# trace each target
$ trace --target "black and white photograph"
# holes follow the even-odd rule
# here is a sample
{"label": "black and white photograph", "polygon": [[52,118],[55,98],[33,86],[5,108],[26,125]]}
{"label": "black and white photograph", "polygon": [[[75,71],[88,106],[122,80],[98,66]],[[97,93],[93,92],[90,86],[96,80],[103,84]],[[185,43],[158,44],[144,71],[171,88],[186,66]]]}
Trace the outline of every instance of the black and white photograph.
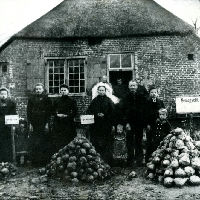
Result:
{"label": "black and white photograph", "polygon": [[200,200],[200,11],[200,0],[0,0],[0,200],[148,200]]}

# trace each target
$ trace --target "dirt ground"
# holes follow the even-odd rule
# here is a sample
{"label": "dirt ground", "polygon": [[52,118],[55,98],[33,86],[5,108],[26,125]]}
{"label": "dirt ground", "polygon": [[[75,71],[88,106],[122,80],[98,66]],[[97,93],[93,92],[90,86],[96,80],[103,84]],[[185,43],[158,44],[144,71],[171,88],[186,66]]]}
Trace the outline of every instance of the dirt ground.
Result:
{"label": "dirt ground", "polygon": [[87,184],[79,183],[76,185],[72,185],[72,183],[66,183],[60,180],[47,179],[43,178],[39,178],[38,169],[24,168],[19,168],[19,172],[16,176],[9,179],[5,181],[0,181],[0,199],[2,200],[6,199],[29,200],[29,199],[34,200],[43,199],[47,200],[52,199],[79,200],[193,200],[200,199],[200,186],[185,186],[182,188],[166,188],[163,186],[145,179],[144,174],[145,168],[134,168],[138,176],[130,181],[127,178],[127,176],[133,169],[130,168],[121,170],[117,168],[117,174],[112,177],[111,179],[104,182],[93,183]]}

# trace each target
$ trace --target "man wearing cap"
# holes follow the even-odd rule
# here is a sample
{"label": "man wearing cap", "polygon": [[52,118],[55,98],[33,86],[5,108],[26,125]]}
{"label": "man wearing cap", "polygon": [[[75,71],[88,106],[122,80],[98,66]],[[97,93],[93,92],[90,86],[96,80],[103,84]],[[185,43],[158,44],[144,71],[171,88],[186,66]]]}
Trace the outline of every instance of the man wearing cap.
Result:
{"label": "man wearing cap", "polygon": [[55,145],[54,151],[56,152],[58,150],[62,148],[66,145],[73,140],[76,135],[76,132],[74,119],[77,113],[77,106],[76,101],[68,96],[69,94],[69,90],[68,85],[64,84],[60,86],[60,92],[62,96],[55,102],[54,109],[54,116],[55,114],[54,122],[53,141]]}
{"label": "man wearing cap", "polygon": [[41,83],[36,84],[36,85],[33,93],[28,100],[27,111],[27,117],[30,128],[31,135],[30,136],[30,153],[32,164],[37,166],[43,164],[45,164],[48,160],[48,148],[47,150],[49,136],[48,127],[48,123],[50,118],[51,112],[51,102],[48,98],[44,91],[44,85]]}
{"label": "man wearing cap", "polygon": [[16,114],[16,106],[15,102],[10,99],[9,96],[9,90],[6,88],[0,88],[0,162],[3,162],[12,161],[12,151],[11,134],[11,130],[9,126],[5,125],[5,115],[12,115]]}
{"label": "man wearing cap", "polygon": [[142,164],[143,154],[142,147],[143,129],[145,128],[146,122],[145,118],[146,112],[145,110],[148,92],[134,80],[130,80],[132,81],[129,81],[129,91],[125,97],[121,100],[121,107],[125,125],[126,126],[127,134],[127,147],[128,153],[127,164],[128,166],[132,166],[135,158],[135,160],[138,166]]}

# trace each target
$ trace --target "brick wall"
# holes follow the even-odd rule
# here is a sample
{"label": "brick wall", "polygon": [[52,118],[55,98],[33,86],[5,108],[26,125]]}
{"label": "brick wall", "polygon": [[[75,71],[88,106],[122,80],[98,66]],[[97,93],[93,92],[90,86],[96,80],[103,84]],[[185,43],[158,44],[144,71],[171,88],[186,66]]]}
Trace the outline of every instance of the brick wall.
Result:
{"label": "brick wall", "polygon": [[[154,83],[160,88],[160,96],[163,98],[171,113],[174,108],[174,97],[181,95],[199,95],[200,85],[200,67],[199,63],[200,57],[200,41],[195,35],[180,36],[176,36],[158,36],[106,39],[102,39],[102,41],[97,43],[91,42],[87,40],[69,40],[61,41],[39,40],[17,39],[15,40],[0,52],[0,60],[2,61],[9,62],[9,71],[10,77],[7,81],[7,86],[14,83],[14,88],[10,90],[12,95],[16,98],[19,114],[25,117],[27,94],[32,90],[35,83],[42,82],[45,84],[45,73],[46,69],[45,60],[50,57],[62,57],[87,56],[87,88],[89,91],[94,83],[97,82],[100,77],[107,72],[107,54],[131,52],[135,54],[135,63],[134,69],[141,80],[143,84]],[[90,99],[86,97],[82,98],[79,97],[78,101],[80,113],[84,112]],[[188,60],[188,54],[194,54],[194,60]],[[83,99],[85,98],[89,99],[86,101]]]}

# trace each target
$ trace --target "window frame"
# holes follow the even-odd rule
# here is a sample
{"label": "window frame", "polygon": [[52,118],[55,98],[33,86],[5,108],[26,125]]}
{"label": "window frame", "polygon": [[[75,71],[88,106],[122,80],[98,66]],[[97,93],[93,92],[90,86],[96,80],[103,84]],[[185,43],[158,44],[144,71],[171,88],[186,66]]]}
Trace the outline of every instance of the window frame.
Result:
{"label": "window frame", "polygon": [[[68,85],[69,85],[69,76],[68,61],[70,60],[79,59],[77,60],[83,59],[84,61],[84,82],[85,80],[84,87],[85,91],[84,92],[74,93],[69,93],[69,96],[81,96],[86,94],[87,86],[87,66],[86,68],[87,62],[87,57],[85,56],[77,56],[75,57],[45,57],[45,62],[47,67],[46,68],[46,81],[47,89],[49,96],[60,96],[60,93],[49,93],[49,66],[48,61],[51,60],[55,61],[56,60],[64,60],[64,83]],[[79,86],[80,88],[80,83]]]}
{"label": "window frame", "polygon": [[[133,71],[134,67],[134,53],[129,52],[126,52],[122,53],[114,53],[108,54],[107,62],[108,64],[108,71]],[[120,57],[120,68],[111,68],[110,65],[110,56],[111,56],[113,55],[119,55]],[[121,64],[122,60],[122,55],[131,55],[131,67],[125,67],[127,68],[122,67],[122,62]]]}

